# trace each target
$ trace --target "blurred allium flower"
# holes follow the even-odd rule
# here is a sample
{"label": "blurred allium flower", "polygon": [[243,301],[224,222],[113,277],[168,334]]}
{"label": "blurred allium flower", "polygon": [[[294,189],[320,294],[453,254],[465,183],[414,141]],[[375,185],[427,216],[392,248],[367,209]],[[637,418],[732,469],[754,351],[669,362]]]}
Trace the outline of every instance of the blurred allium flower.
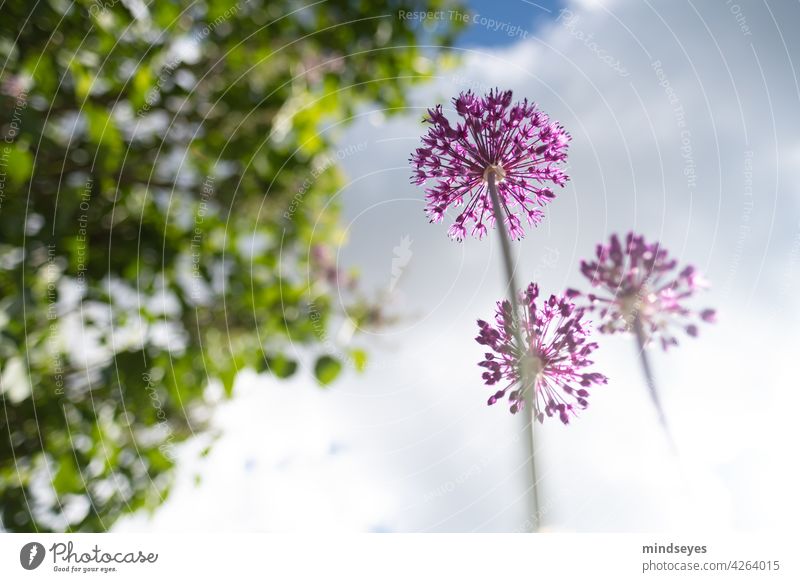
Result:
{"label": "blurred allium flower", "polygon": [[339,268],[332,249],[328,246],[317,244],[313,244],[310,249],[310,266],[313,273],[317,279],[326,281],[326,283],[339,289],[355,290],[358,282],[356,277],[351,274],[343,273]]}
{"label": "blurred allium flower", "polygon": [[509,301],[498,302],[494,326],[482,320],[478,321],[480,332],[475,341],[492,349],[478,365],[488,370],[482,374],[486,384],[491,386],[505,380],[508,384],[489,398],[488,405],[494,404],[508,393],[512,414],[520,411],[524,406],[526,395],[533,400],[535,417],[542,423],[545,415],[551,417],[557,413],[562,422],[567,424],[571,414],[587,406],[588,388],[594,385],[607,383],[606,377],[599,373],[587,373],[581,371],[592,363],[587,357],[598,347],[596,343],[587,343],[588,331],[583,320],[584,312],[565,296],[557,297],[552,294],[548,300],[537,303],[538,285],[531,283],[525,291],[520,293],[522,318],[512,318],[512,309]]}
{"label": "blurred allium flower", "polygon": [[[699,334],[695,319],[710,322],[715,322],[715,310],[707,309],[698,312],[687,308],[684,304],[697,290],[705,288],[709,285],[693,266],[688,266],[676,274],[677,261],[668,257],[668,252],[655,243],[647,243],[642,236],[629,233],[622,244],[617,235],[612,235],[608,245],[598,245],[596,250],[597,260],[581,262],[581,271],[590,281],[593,287],[600,287],[607,295],[587,294],[590,304],[589,309],[598,312],[602,321],[598,328],[602,333],[631,332],[637,319],[648,338],[659,336],[663,350],[678,343],[673,334],[674,326],[683,326],[686,332],[693,337]],[[575,290],[568,290],[568,295],[573,298],[581,293]]]}
{"label": "blurred allium flower", "polygon": [[512,92],[493,90],[485,97],[477,97],[470,91],[460,94],[453,102],[456,112],[464,120],[453,126],[443,113],[441,104],[428,110],[427,122],[433,125],[422,139],[423,145],[412,154],[411,161],[416,168],[412,182],[421,185],[427,180],[436,180],[436,185],[426,188],[426,212],[432,222],[441,222],[448,208],[464,206],[449,230],[449,235],[456,240],[464,240],[468,225],[472,223],[471,234],[481,239],[496,222],[487,184],[490,173],[494,173],[506,224],[512,239],[520,239],[524,234],[520,219],[524,216],[529,224],[536,224],[543,218],[540,208],[555,197],[547,183],[563,186],[569,177],[557,167],[566,158],[569,133],[526,100],[511,105]]}

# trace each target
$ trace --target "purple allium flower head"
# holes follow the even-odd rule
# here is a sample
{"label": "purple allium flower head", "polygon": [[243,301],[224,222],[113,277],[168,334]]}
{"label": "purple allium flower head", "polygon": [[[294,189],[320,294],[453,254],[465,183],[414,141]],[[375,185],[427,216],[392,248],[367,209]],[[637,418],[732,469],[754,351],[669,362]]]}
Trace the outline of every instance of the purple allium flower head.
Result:
{"label": "purple allium flower head", "polygon": [[[628,233],[623,244],[617,235],[611,235],[609,245],[597,245],[595,261],[581,261],[581,273],[590,280],[592,286],[601,288],[606,295],[587,294],[590,304],[589,309],[598,312],[601,320],[598,330],[604,333],[630,332],[637,317],[649,339],[659,335],[663,350],[678,343],[673,333],[674,326],[683,326],[686,332],[693,337],[698,334],[697,319],[710,323],[715,321],[716,313],[713,309],[694,311],[683,305],[697,290],[707,288],[708,283],[693,266],[688,266],[676,273],[677,261],[668,256],[668,252],[657,243],[647,243],[642,236]],[[568,289],[568,295],[573,298],[581,293],[577,291]]]}
{"label": "purple allium flower head", "polygon": [[584,310],[576,307],[568,297],[551,295],[547,300],[537,301],[539,290],[537,284],[531,283],[526,290],[520,293],[521,317],[514,318],[509,300],[498,302],[494,325],[482,320],[477,321],[480,331],[475,341],[492,349],[478,365],[486,369],[482,376],[486,384],[492,386],[505,380],[508,384],[489,398],[488,405],[494,404],[508,393],[512,414],[524,408],[526,396],[533,400],[534,413],[539,421],[557,414],[561,421],[567,425],[571,415],[587,406],[588,388],[593,385],[606,384],[608,379],[602,374],[582,371],[593,363],[587,358],[597,347],[597,343],[587,342],[588,331],[584,320]]}
{"label": "purple allium flower head", "polygon": [[471,223],[470,234],[481,239],[496,221],[488,189],[489,174],[494,173],[505,222],[512,239],[522,238],[524,232],[520,222],[523,216],[529,224],[537,224],[543,217],[542,207],[556,196],[548,184],[564,185],[569,177],[557,166],[567,157],[567,146],[571,136],[557,123],[553,122],[533,104],[526,100],[512,104],[512,91],[500,92],[497,88],[484,97],[477,97],[470,90],[453,99],[455,110],[462,119],[453,126],[444,115],[441,104],[429,110],[426,121],[432,125],[422,140],[423,145],[412,154],[410,161],[415,167],[412,183],[421,184],[434,179],[435,184],[426,188],[426,212],[431,222],[441,222],[448,208],[463,206],[448,233],[455,240],[463,240]]}

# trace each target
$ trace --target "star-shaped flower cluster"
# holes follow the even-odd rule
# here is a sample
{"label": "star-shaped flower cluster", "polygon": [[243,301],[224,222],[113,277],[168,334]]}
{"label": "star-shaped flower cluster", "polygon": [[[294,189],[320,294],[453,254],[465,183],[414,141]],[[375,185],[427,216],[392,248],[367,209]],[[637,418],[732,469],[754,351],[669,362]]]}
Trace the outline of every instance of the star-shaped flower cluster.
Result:
{"label": "star-shaped flower cluster", "polygon": [[[678,343],[674,333],[675,327],[683,327],[687,334],[694,337],[698,334],[697,321],[715,322],[716,313],[713,309],[693,310],[686,306],[686,302],[699,290],[709,285],[694,267],[688,266],[676,273],[677,261],[669,257],[668,252],[657,243],[647,243],[642,236],[630,232],[622,243],[616,234],[611,236],[608,245],[597,245],[596,260],[581,262],[581,272],[602,294],[591,293],[586,296],[589,301],[588,309],[596,311],[600,317],[599,332],[610,333],[632,331],[637,318],[648,338],[659,337],[664,350]],[[568,290],[568,295],[573,298],[582,294],[576,290]]]}
{"label": "star-shaped flower cluster", "polygon": [[423,145],[412,154],[411,161],[415,169],[412,181],[419,185],[434,179],[434,184],[426,188],[426,212],[431,222],[441,222],[450,207],[461,209],[448,233],[455,240],[464,240],[470,224],[470,234],[480,239],[494,226],[496,218],[489,193],[488,182],[492,173],[496,184],[504,221],[512,239],[520,239],[525,234],[520,220],[524,217],[530,226],[539,223],[543,217],[542,207],[555,197],[551,185],[563,186],[569,177],[558,167],[566,158],[570,135],[557,123],[553,122],[533,104],[526,100],[512,104],[512,91],[493,90],[484,97],[477,97],[470,90],[453,99],[454,108],[461,120],[454,125],[446,118],[440,105],[428,110],[427,122],[432,125],[422,139]]}
{"label": "star-shaped flower cluster", "polygon": [[588,357],[597,347],[596,343],[586,341],[589,334],[583,309],[577,308],[569,297],[552,295],[546,300],[538,301],[539,289],[533,282],[520,295],[521,312],[519,317],[513,317],[511,304],[507,301],[498,302],[494,325],[482,320],[477,321],[480,331],[475,341],[492,349],[478,365],[484,368],[483,378],[486,384],[492,386],[505,381],[507,385],[489,398],[488,405],[494,404],[508,394],[511,412],[516,413],[524,407],[526,399],[532,400],[536,417],[541,423],[545,417],[557,415],[565,425],[577,411],[586,407],[590,386],[608,383],[603,374],[583,370],[593,363]]}

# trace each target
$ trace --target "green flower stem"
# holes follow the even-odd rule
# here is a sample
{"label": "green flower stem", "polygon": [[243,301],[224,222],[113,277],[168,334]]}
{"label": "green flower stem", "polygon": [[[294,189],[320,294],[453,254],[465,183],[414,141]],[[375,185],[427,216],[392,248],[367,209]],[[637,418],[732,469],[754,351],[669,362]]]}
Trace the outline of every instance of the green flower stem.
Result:
{"label": "green flower stem", "polygon": [[659,398],[653,371],[646,353],[646,345],[647,337],[641,321],[639,317],[634,317],[632,327],[637,341],[638,349],[638,354],[648,389],[658,415],[659,421],[662,426],[670,446],[673,452],[677,452],[675,444],[671,435],[664,411]]}
{"label": "green flower stem", "polygon": [[[497,191],[495,172],[489,171],[487,177],[488,187],[495,217],[495,222],[500,239],[508,292],[512,308],[512,314],[514,319],[513,328],[516,342],[520,349],[524,349],[520,327],[520,309],[518,295],[520,289],[517,284],[512,257],[510,241],[502,216],[504,215]],[[533,405],[533,387],[525,392],[524,420],[529,450],[529,459],[531,479],[529,515],[532,533],[538,531],[540,519],[539,512],[538,485],[535,458],[535,451]],[[523,386],[527,379],[523,378]]]}

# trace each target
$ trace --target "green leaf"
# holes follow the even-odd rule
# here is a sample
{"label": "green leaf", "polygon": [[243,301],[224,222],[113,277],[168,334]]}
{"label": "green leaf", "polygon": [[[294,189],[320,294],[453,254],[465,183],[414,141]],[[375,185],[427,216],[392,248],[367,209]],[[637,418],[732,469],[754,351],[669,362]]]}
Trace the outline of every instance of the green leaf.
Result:
{"label": "green leaf", "polygon": [[326,355],[318,358],[315,364],[314,373],[317,380],[322,386],[326,386],[333,382],[339,375],[342,369],[342,363],[330,356]]}
{"label": "green leaf", "polygon": [[76,96],[80,101],[84,101],[89,95],[93,82],[91,75],[83,68],[77,59],[73,58],[69,63],[69,67],[71,71],[73,78]]}
{"label": "green leaf", "polygon": [[83,482],[79,473],[71,456],[65,454],[60,460],[58,469],[53,479],[53,485],[56,491],[60,494],[81,491],[83,486]]}
{"label": "green leaf", "polygon": [[6,170],[10,180],[18,184],[25,184],[31,176],[33,165],[33,159],[25,144],[17,144],[7,150],[7,166]]}
{"label": "green leaf", "polygon": [[296,371],[298,366],[296,362],[287,358],[284,355],[280,354],[275,356],[271,356],[266,358],[264,367],[278,378],[283,379],[291,377]]}
{"label": "green leaf", "polygon": [[133,90],[131,96],[132,105],[138,110],[144,106],[149,92],[155,87],[155,80],[153,74],[148,65],[143,65],[138,68],[133,78],[132,86]]}
{"label": "green leaf", "polygon": [[362,373],[366,368],[368,357],[366,351],[357,348],[350,351],[350,355],[352,359],[354,367],[358,373]]}
{"label": "green leaf", "polygon": [[124,147],[122,136],[110,112],[106,109],[87,104],[83,109],[88,123],[88,133],[90,140],[98,146],[98,154],[102,169],[109,173],[117,169],[123,155]]}
{"label": "green leaf", "polygon": [[234,366],[229,366],[227,369],[221,370],[218,374],[219,378],[223,385],[224,392],[228,397],[232,396],[237,370]]}
{"label": "green leaf", "polygon": [[102,108],[87,104],[84,110],[88,123],[88,130],[89,136],[93,143],[104,146],[115,151],[122,149],[122,138],[116,125],[108,110]]}

